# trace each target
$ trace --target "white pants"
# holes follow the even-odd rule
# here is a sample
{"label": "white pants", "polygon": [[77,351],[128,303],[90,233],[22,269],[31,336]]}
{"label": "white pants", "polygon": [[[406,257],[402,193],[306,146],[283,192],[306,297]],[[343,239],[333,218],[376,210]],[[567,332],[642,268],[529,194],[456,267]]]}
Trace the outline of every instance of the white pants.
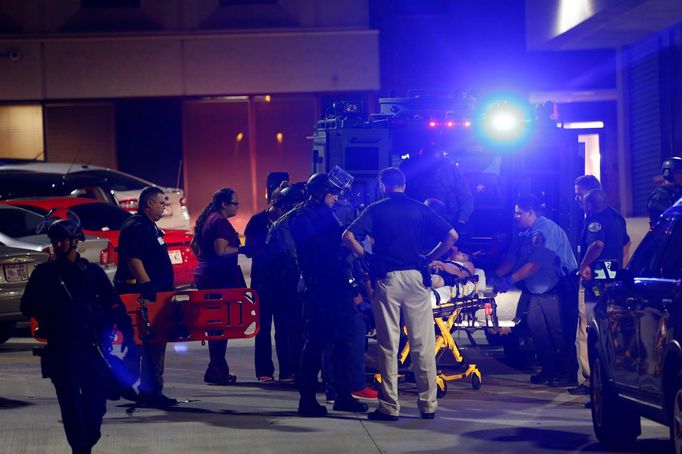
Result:
{"label": "white pants", "polygon": [[421,273],[415,270],[389,272],[386,278],[377,281],[375,295],[372,306],[376,321],[377,335],[379,346],[378,360],[379,370],[382,376],[381,391],[379,395],[379,410],[384,414],[399,416],[400,406],[398,396],[398,384],[397,369],[399,341],[401,332],[400,315],[402,309],[408,333],[412,366],[419,395],[417,403],[420,413],[434,413],[437,407],[436,385],[435,334],[433,316],[430,300],[430,290],[423,285]]}

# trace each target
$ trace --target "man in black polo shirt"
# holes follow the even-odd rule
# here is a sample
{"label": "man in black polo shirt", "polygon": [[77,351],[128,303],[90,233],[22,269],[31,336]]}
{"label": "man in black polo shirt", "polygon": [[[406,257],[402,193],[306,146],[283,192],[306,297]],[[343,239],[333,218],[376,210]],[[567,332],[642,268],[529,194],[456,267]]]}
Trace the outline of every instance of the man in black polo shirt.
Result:
{"label": "man in black polo shirt", "polygon": [[[584,200],[584,207],[587,215],[586,222],[586,227],[583,232],[581,240],[581,251],[582,257],[580,265],[580,275],[583,280],[590,280],[592,276],[592,265],[598,260],[617,260],[622,267],[629,251],[630,241],[626,228],[626,223],[622,215],[608,205],[606,193],[600,189],[594,189],[586,194]],[[595,302],[595,296],[586,288],[586,301]]]}
{"label": "man in black polo shirt", "polygon": [[[173,271],[166,244],[163,239],[164,233],[155,224],[163,215],[165,204],[165,194],[160,188],[148,187],[142,191],[138,200],[138,213],[126,220],[121,229],[118,248],[119,264],[115,277],[115,287],[120,294],[140,293],[142,299],[153,303],[156,299],[156,292],[173,291]],[[178,402],[162,394],[164,364],[166,343],[152,343],[143,341],[140,375],[139,395],[146,403],[163,406],[172,405]]]}
{"label": "man in black polo shirt", "polygon": [[[400,408],[397,385],[397,361],[400,330],[400,315],[401,309],[406,322],[416,383],[419,393],[417,404],[423,419],[433,419],[437,407],[436,392],[435,332],[429,292],[430,280],[427,265],[433,259],[440,256],[452,247],[459,237],[453,228],[431,209],[405,195],[405,176],[398,168],[390,167],[381,171],[379,175],[380,190],[387,197],[368,206],[343,234],[344,243],[361,257],[366,253],[358,240],[369,234],[374,240],[373,256],[370,260],[372,278],[375,282],[375,296],[372,304],[375,317],[379,347],[379,369],[382,375],[381,390],[378,409],[368,415],[369,419],[393,421],[398,419]],[[426,257],[419,255],[426,235],[434,235],[442,240]]]}

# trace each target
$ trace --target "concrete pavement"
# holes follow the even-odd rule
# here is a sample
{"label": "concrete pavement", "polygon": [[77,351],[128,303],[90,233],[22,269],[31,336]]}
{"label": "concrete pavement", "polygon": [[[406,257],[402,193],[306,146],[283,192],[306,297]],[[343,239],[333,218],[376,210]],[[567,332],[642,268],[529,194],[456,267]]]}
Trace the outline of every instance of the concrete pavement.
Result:
{"label": "concrete pavement", "polygon": [[[207,349],[198,343],[170,344],[166,362],[166,394],[189,402],[167,410],[136,407],[123,401],[109,402],[102,429],[102,438],[95,448],[96,453],[335,453],[443,453],[464,450],[471,452],[602,452],[592,432],[590,413],[583,405],[585,398],[573,396],[560,390],[528,384],[528,375],[510,368],[501,361],[502,352],[484,344],[478,349],[466,348],[465,336],[460,337],[467,360],[478,364],[483,374],[483,387],[476,392],[468,382],[451,382],[447,396],[441,399],[436,419],[431,421],[419,419],[414,385],[408,383],[401,387],[402,418],[394,423],[368,421],[365,415],[331,412],[328,418],[306,419],[296,416],[297,394],[292,387],[275,383],[259,384],[253,374],[253,340],[229,341],[228,354],[231,370],[239,377],[236,385],[221,387],[204,385],[202,379],[208,356]],[[69,453],[51,382],[40,378],[38,359],[30,356],[34,341],[27,338],[16,338],[0,346],[0,453]],[[643,433],[633,452],[659,453],[668,451],[667,428],[643,419]]]}

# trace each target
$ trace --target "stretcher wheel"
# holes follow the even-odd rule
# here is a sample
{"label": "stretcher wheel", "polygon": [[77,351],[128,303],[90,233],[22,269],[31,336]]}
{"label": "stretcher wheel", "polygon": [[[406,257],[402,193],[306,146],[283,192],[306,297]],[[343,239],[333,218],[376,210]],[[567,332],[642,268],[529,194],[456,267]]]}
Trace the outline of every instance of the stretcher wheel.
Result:
{"label": "stretcher wheel", "polygon": [[447,382],[441,378],[437,378],[437,398],[440,398],[444,397],[447,393]]}
{"label": "stretcher wheel", "polygon": [[480,389],[482,384],[480,379],[478,375],[474,373],[473,375],[472,373],[472,386],[474,390],[478,390]]}

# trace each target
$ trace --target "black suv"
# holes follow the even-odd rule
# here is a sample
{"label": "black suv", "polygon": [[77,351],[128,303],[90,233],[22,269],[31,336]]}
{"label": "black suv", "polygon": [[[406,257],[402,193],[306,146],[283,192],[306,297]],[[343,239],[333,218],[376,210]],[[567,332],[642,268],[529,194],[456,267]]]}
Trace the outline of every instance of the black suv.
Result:
{"label": "black suv", "polygon": [[676,454],[682,451],[682,198],[676,204],[662,215],[659,221],[643,239],[627,267],[616,272],[607,262],[598,267],[595,279],[588,284],[594,286],[600,294],[588,332],[588,341],[592,383],[592,417],[595,434],[602,444],[610,448],[621,448],[633,443],[641,432],[640,420],[642,416],[669,426]]}

